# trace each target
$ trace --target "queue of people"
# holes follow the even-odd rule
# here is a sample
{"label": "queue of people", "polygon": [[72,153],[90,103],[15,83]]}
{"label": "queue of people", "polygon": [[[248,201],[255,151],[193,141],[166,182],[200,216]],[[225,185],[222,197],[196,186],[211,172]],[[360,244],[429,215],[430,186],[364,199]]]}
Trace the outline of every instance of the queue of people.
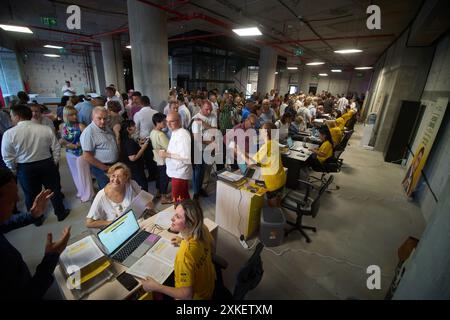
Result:
{"label": "queue of people", "polygon": [[[136,90],[120,96],[112,84],[105,89],[105,97],[75,97],[69,83],[65,90],[57,116],[53,119],[45,115],[41,106],[36,103],[29,103],[26,96],[20,93],[22,100],[10,107],[10,116],[2,117],[10,122],[2,133],[1,151],[5,168],[0,169],[0,203],[2,207],[0,223],[0,248],[2,256],[12,257],[4,270],[17,269],[13,277],[2,282],[2,289],[16,286],[13,292],[29,288],[30,297],[41,298],[51,283],[51,274],[56,266],[57,258],[64,249],[70,236],[70,228],[64,231],[60,240],[55,243],[49,234],[44,259],[33,278],[16,249],[2,235],[11,229],[32,223],[39,227],[45,222],[43,213],[48,199],[52,202],[57,221],[62,221],[71,213],[64,204],[59,171],[61,147],[65,149],[66,160],[77,192],[76,196],[83,202],[92,201],[85,223],[87,228],[101,229],[126,212],[141,190],[148,191],[149,181],[155,181],[156,190],[155,199],[161,199],[161,204],[174,204],[176,209],[171,228],[180,235],[171,242],[180,247],[175,262],[175,282],[173,287],[162,285],[150,278],[142,282],[145,290],[162,293],[177,299],[211,299],[214,289],[215,273],[211,258],[213,241],[203,222],[203,215],[198,198],[209,196],[203,186],[205,178],[209,179],[208,166],[202,155],[200,161],[194,161],[192,151],[196,147],[200,155],[210,144],[217,144],[217,135],[223,137],[223,149],[231,148],[232,165],[258,166],[262,168],[262,179],[265,183],[268,205],[279,207],[286,178],[279,152],[272,152],[278,147],[278,141],[284,141],[293,134],[298,134],[312,126],[315,119],[326,118],[325,125],[318,129],[319,147],[310,151],[314,154],[307,163],[314,169],[319,169],[333,154],[333,150],[340,142],[345,125],[356,116],[358,108],[347,100],[325,92],[320,95],[285,95],[282,99],[275,89],[262,98],[256,94],[246,98],[242,93],[227,91],[220,95],[217,90],[192,92],[171,90],[163,113],[152,108],[150,99]],[[18,199],[15,175],[24,192],[28,214],[10,216]],[[260,146],[244,134],[244,145],[238,145],[239,135],[253,129],[260,135]],[[218,159],[225,160],[227,152],[222,151]],[[155,204],[151,200],[146,206],[152,210]],[[192,199],[190,192],[190,182],[193,188]],[[238,158],[244,159],[244,163],[239,163]],[[195,147],[194,141],[202,141]],[[250,150],[256,146],[256,153]]]}

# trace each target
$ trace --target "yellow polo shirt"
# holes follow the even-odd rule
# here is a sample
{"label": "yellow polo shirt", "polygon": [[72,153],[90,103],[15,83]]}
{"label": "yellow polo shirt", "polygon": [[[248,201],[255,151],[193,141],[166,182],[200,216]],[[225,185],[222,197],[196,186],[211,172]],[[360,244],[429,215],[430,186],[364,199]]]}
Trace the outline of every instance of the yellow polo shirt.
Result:
{"label": "yellow polo shirt", "polygon": [[340,117],[336,119],[336,123],[341,130],[342,132],[344,129],[346,121],[341,117]]}
{"label": "yellow polo shirt", "polygon": [[332,157],[333,153],[333,147],[331,143],[327,140],[323,142],[319,148],[319,152],[321,152],[325,153],[325,156],[323,157],[317,156],[318,161],[322,164],[329,158]]}
{"label": "yellow polo shirt", "polygon": [[211,299],[214,291],[216,274],[211,255],[212,245],[212,236],[204,225],[207,238],[206,242],[201,242],[191,237],[192,238],[182,240],[179,250],[176,255],[174,267],[175,285],[176,288],[185,287],[193,287],[194,292],[193,297],[194,300],[207,300]]}
{"label": "yellow polo shirt", "polygon": [[350,112],[346,112],[348,113],[344,113],[342,116],[343,120],[344,118],[345,123],[354,115]]}
{"label": "yellow polo shirt", "polygon": [[341,142],[343,134],[342,133],[341,129],[338,127],[333,127],[335,128],[330,128],[329,130],[332,137],[333,142],[334,146],[336,146]]}
{"label": "yellow polo shirt", "polygon": [[[281,188],[285,185],[286,181],[286,174],[283,167],[281,159],[281,153],[279,152],[279,148],[278,143],[274,144],[273,144],[271,139],[264,144],[253,157],[253,160],[261,165],[261,175],[264,182],[268,191],[273,191],[277,190]],[[277,149],[271,150],[272,146]],[[276,152],[272,156],[272,151]]]}

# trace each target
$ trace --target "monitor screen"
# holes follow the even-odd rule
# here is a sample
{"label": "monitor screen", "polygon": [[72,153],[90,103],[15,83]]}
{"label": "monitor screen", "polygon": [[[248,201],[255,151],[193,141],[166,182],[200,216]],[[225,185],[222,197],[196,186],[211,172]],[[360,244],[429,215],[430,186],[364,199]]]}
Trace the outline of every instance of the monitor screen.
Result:
{"label": "monitor screen", "polygon": [[100,241],[104,246],[110,255],[113,252],[131,237],[135,232],[139,230],[139,226],[134,214],[135,213],[131,210],[126,213],[112,222],[112,223],[103,230],[98,233],[98,237]]}

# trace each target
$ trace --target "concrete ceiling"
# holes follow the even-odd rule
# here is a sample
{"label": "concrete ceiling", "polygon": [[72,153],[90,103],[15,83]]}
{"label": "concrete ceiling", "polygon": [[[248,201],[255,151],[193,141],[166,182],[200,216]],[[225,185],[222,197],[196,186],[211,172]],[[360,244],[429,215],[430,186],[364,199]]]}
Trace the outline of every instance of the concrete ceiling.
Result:
{"label": "concrete ceiling", "polygon": [[[361,65],[372,65],[380,55],[400,34],[411,23],[423,4],[423,0],[380,0],[375,3],[381,7],[381,30],[368,30],[366,26],[366,8],[374,1],[366,0],[194,0],[172,0],[166,1],[142,0],[148,4],[155,3],[167,9],[169,39],[197,31],[215,34],[209,38],[201,38],[186,40],[226,46],[231,50],[239,46],[244,51],[257,53],[260,46],[273,46],[281,56],[292,58],[294,48],[299,47],[304,50],[303,61],[322,60],[331,65],[350,67]],[[99,38],[102,33],[114,31],[121,35],[124,46],[128,43],[127,18],[127,2],[123,0],[27,0],[11,0],[0,2],[0,22],[32,26],[33,35],[7,34],[16,39],[16,48],[30,50],[42,50],[42,45],[49,42],[62,44],[69,50],[81,50],[85,44],[99,48]],[[65,23],[67,18],[66,9],[69,4],[80,5],[82,13],[81,30],[67,30]],[[240,39],[231,32],[232,27],[258,26],[265,35],[249,39]],[[332,51],[351,47],[356,47],[365,51],[363,53],[343,56]],[[41,23],[41,16],[57,17],[58,25],[49,29]]]}

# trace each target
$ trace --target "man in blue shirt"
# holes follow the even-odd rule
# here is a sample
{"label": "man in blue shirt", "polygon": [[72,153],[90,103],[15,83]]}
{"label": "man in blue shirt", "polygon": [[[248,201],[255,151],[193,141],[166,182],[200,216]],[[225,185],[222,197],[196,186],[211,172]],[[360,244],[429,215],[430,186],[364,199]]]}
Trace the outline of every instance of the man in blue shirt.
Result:
{"label": "man in blue shirt", "polygon": [[16,203],[19,199],[17,186],[15,178],[12,172],[8,169],[0,168],[0,255],[2,263],[0,265],[0,300],[11,299],[18,299],[25,300],[42,298],[53,282],[53,273],[59,259],[59,257],[66,247],[70,236],[70,227],[64,229],[60,240],[53,242],[51,232],[47,236],[47,241],[45,247],[45,254],[40,264],[37,266],[35,274],[32,276],[27,266],[18,250],[11,245],[3,234],[32,223],[37,223],[41,221],[49,199],[54,195],[49,189],[47,189],[38,194],[34,201],[29,213],[24,213],[12,215]]}
{"label": "man in blue shirt", "polygon": [[248,101],[247,99],[245,106],[242,110],[242,122],[246,120],[249,115],[250,114],[254,112],[255,103],[254,100],[250,99]]}

